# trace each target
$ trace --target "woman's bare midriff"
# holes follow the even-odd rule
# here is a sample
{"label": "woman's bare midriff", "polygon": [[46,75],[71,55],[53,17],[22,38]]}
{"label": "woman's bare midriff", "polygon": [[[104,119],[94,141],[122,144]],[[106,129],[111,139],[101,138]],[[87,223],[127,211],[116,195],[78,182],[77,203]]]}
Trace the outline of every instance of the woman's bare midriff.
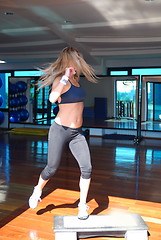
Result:
{"label": "woman's bare midriff", "polygon": [[84,103],[82,102],[78,102],[76,103],[72,103],[60,104],[59,107],[59,111],[55,119],[55,122],[60,125],[66,126],[72,128],[78,128],[82,126],[83,120],[82,114],[83,114]]}

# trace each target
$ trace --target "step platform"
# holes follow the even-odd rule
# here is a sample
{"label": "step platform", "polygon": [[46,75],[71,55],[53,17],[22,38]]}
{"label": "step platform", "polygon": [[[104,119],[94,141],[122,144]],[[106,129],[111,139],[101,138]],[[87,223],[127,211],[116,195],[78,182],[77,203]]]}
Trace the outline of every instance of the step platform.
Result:
{"label": "step platform", "polygon": [[148,240],[148,226],[141,217],[140,214],[126,214],[121,214],[98,215],[90,215],[87,220],[80,220],[75,216],[54,216],[54,224],[55,240],[63,240],[67,239],[74,240],[87,238],[98,237],[125,237],[126,240]]}

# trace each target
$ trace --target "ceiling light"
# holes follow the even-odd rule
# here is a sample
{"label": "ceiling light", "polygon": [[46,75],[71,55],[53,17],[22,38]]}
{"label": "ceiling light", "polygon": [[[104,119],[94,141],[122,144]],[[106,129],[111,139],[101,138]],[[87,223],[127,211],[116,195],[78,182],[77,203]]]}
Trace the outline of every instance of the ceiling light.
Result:
{"label": "ceiling light", "polygon": [[0,63],[6,63],[6,61],[2,60],[0,60]]}
{"label": "ceiling light", "polygon": [[64,20],[64,23],[67,24],[71,24],[71,21],[69,20]]}
{"label": "ceiling light", "polygon": [[151,2],[156,0],[146,0],[144,1]]}
{"label": "ceiling light", "polygon": [[5,15],[14,15],[14,13],[12,12],[4,12]]}

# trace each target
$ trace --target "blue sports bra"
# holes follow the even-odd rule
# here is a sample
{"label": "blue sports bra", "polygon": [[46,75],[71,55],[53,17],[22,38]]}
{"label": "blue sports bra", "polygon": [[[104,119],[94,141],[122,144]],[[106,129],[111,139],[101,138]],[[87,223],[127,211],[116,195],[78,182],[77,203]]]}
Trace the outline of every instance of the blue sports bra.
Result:
{"label": "blue sports bra", "polygon": [[68,91],[62,94],[61,97],[61,102],[59,104],[71,103],[82,102],[84,101],[85,97],[85,92],[82,87],[77,87],[72,84],[71,85],[71,86]]}

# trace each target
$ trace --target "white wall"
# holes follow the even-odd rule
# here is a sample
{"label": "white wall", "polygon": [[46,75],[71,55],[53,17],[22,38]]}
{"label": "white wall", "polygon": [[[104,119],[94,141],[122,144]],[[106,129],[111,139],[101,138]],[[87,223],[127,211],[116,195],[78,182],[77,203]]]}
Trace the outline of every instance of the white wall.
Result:
{"label": "white wall", "polygon": [[107,109],[108,117],[112,117],[114,114],[114,83],[113,78],[108,77],[106,76],[102,76],[98,81],[98,83],[92,83],[88,81],[83,77],[80,79],[80,83],[81,85],[84,89],[86,93],[85,106],[88,107],[94,107],[94,98],[97,97],[103,98],[107,98]]}

